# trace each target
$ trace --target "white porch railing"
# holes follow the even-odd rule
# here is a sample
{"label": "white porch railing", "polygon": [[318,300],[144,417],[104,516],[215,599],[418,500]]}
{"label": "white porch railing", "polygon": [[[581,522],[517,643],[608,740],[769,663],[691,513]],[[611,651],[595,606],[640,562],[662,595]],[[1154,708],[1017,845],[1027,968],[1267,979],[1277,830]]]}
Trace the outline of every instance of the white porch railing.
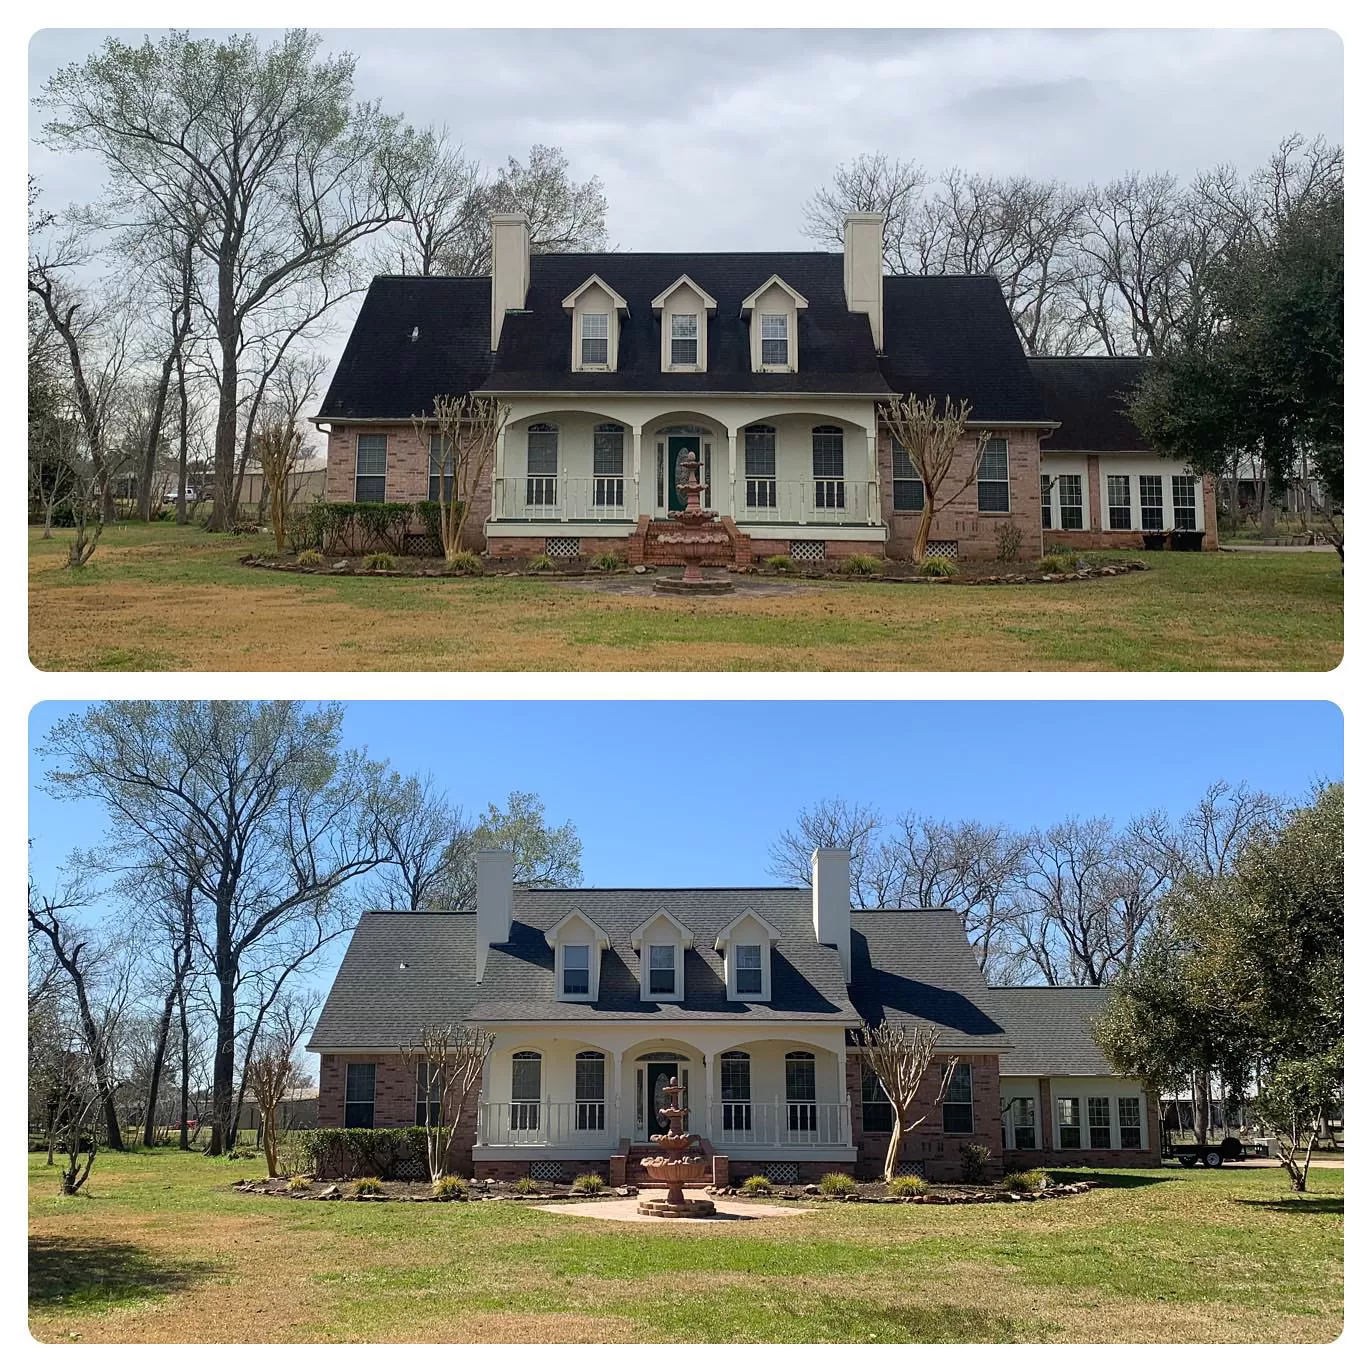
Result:
{"label": "white porch railing", "polygon": [[562,477],[558,476],[506,476],[497,481],[493,508],[494,518],[533,521],[634,521],[638,514],[638,502],[635,484],[631,476]]}
{"label": "white porch railing", "polygon": [[603,1102],[514,1101],[481,1103],[478,1113],[477,1144],[482,1145],[610,1145],[618,1141],[610,1104]]}
{"label": "white porch railing", "polygon": [[871,482],[825,478],[791,480],[776,478],[746,477],[739,481],[735,513],[736,521],[741,525],[757,523],[782,524],[862,524],[874,522],[878,513]]}
{"label": "white porch railing", "polygon": [[807,1102],[715,1102],[710,1125],[710,1138],[719,1148],[726,1149],[740,1145],[822,1146],[851,1144],[851,1112],[846,1104]]}

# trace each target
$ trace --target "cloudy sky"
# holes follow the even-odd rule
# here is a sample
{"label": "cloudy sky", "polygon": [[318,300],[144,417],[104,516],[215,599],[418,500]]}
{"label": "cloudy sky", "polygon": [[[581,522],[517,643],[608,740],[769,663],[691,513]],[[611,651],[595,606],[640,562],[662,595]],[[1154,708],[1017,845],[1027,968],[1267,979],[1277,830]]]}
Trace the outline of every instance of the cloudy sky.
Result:
{"label": "cloudy sky", "polygon": [[[358,54],[357,92],[421,123],[445,124],[471,155],[493,164],[538,142],[562,146],[578,179],[598,174],[607,189],[610,240],[623,250],[757,250],[802,248],[801,205],[838,163],[868,150],[917,159],[933,172],[952,165],[988,174],[1020,173],[1083,182],[1132,170],[1170,170],[1182,177],[1224,160],[1248,171],[1291,130],[1342,141],[1343,51],[1337,34],[1320,30],[987,30],[600,31],[324,30],[325,48]],[[100,166],[33,148],[32,167],[53,204],[93,199],[99,192]],[[31,87],[36,91],[52,70],[97,48],[105,35],[83,29],[37,33],[30,46]],[[345,334],[350,315],[340,315],[335,332]]]}

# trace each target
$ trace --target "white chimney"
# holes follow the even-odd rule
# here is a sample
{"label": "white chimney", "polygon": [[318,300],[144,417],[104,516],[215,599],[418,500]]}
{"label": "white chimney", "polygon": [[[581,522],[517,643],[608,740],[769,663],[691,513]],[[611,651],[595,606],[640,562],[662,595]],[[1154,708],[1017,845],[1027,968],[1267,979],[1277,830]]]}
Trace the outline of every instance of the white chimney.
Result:
{"label": "white chimney", "polygon": [[850,855],[848,850],[821,848],[812,852],[812,896],[813,920],[817,943],[836,946],[846,978],[851,979]]}
{"label": "white chimney", "polygon": [[883,241],[885,218],[881,214],[851,213],[844,218],[844,282],[848,310],[864,312],[868,315],[875,346],[878,352],[883,351]]}
{"label": "white chimney", "polygon": [[490,216],[492,251],[491,294],[491,351],[498,348],[507,309],[525,309],[530,274],[530,244],[528,220],[523,213],[495,213]]}
{"label": "white chimney", "polygon": [[475,853],[477,887],[477,981],[482,980],[488,947],[508,942],[511,930],[514,862],[513,852],[486,850]]}

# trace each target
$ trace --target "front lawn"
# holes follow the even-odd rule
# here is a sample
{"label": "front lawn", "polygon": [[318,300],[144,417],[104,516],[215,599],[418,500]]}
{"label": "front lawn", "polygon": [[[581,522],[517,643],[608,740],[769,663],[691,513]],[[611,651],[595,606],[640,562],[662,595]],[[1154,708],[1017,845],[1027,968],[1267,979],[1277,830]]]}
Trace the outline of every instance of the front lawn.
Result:
{"label": "front lawn", "polygon": [[1330,1341],[1342,1328],[1343,1172],[1333,1168],[1311,1173],[1311,1193],[1294,1198],[1275,1169],[1163,1170],[1093,1174],[1106,1184],[1086,1195],[1033,1205],[935,1206],[814,1204],[813,1213],[715,1226],[634,1225],[549,1213],[510,1202],[428,1204],[292,1201],[232,1192],[231,1182],[261,1166],[160,1151],[98,1158],[89,1196],[63,1200],[40,1154],[30,1158],[30,1323],[43,1341],[505,1341],[509,1342]]}
{"label": "front lawn", "polygon": [[499,577],[447,580],[318,578],[240,567],[236,558],[271,546],[266,536],[230,537],[162,524],[111,528],[87,568],[75,573],[65,568],[66,530],[47,541],[30,531],[30,657],[44,670],[1094,670],[1328,670],[1342,657],[1343,577],[1335,554],[1143,554],[1155,570],[1112,580],[1062,584],[988,587],[797,582],[788,594],[689,600],[609,591],[595,584]]}

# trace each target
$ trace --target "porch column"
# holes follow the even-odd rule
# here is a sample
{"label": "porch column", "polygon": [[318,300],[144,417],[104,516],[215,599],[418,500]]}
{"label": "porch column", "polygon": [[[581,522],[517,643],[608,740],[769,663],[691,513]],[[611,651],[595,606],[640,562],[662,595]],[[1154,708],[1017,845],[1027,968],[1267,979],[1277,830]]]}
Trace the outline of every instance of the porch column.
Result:
{"label": "porch column", "polygon": [[737,434],[736,428],[728,427],[726,431],[727,439],[729,498],[728,514],[732,518],[736,518]]}
{"label": "porch column", "polygon": [[[706,1138],[710,1138],[713,1127],[714,1077],[714,1053],[710,1051],[703,1051],[703,1058],[705,1081],[705,1125],[703,1130],[697,1128],[696,1132],[703,1133]],[[730,448],[732,460],[733,436],[731,431],[730,438]]]}
{"label": "porch column", "polygon": [[486,1118],[485,1111],[489,1103],[489,1074],[491,1054],[488,1053],[482,1063],[481,1079],[477,1097],[475,1143],[482,1144],[487,1142],[485,1135]]}
{"label": "porch column", "polygon": [[880,491],[877,446],[877,433],[875,429],[867,431],[868,477],[867,523],[872,524],[877,523],[880,510]]}
{"label": "porch column", "polygon": [[[614,1141],[616,1148],[623,1135],[622,1086],[622,1072],[623,1048],[615,1051],[614,1057],[613,1080],[613,1095],[615,1124],[614,1131]],[[635,447],[637,451],[637,430]]]}
{"label": "porch column", "polygon": [[499,518],[506,513],[504,497],[506,467],[507,437],[509,430],[509,423],[501,427],[497,439],[494,469],[493,488],[493,516]]}
{"label": "porch column", "polygon": [[[642,430],[641,426],[633,426],[632,431],[632,471],[635,499],[635,517],[642,513],[641,488],[641,450]],[[617,1090],[618,1088],[618,1064],[617,1066]]]}

